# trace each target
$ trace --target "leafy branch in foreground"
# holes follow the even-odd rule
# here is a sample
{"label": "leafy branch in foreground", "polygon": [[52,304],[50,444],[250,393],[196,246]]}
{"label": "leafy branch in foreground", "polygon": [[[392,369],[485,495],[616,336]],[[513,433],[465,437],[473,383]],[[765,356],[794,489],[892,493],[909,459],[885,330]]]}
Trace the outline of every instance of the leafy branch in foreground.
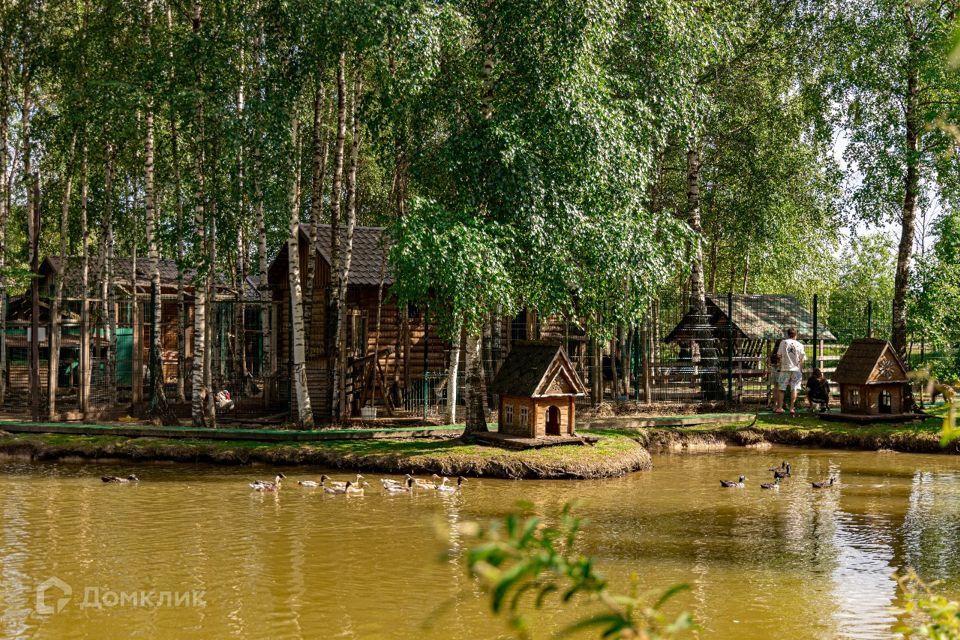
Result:
{"label": "leafy branch in foreground", "polygon": [[894,630],[903,634],[907,638],[930,638],[934,640],[955,640],[960,638],[960,603],[933,592],[932,586],[925,583],[912,571],[898,578],[899,585],[905,601],[904,607],[907,615],[917,620],[917,625],[905,624]]}
{"label": "leafy branch in foreground", "polygon": [[602,638],[623,638],[645,640],[674,637],[681,632],[696,628],[690,614],[682,613],[671,620],[662,610],[663,605],[688,585],[676,585],[656,598],[640,593],[637,574],[632,575],[630,593],[626,595],[611,593],[607,582],[595,568],[593,559],[575,552],[574,543],[584,521],[571,513],[572,505],[568,504],[562,509],[557,526],[546,525],[539,517],[524,518],[514,513],[485,527],[474,524],[461,526],[461,532],[475,539],[477,543],[468,553],[468,568],[490,595],[493,614],[507,613],[512,628],[520,638],[530,638],[530,627],[522,611],[525,600],[531,601],[536,609],[542,609],[550,596],[557,596],[561,604],[568,604],[578,595],[600,605],[600,612],[574,622],[559,634],[568,635],[582,630],[599,629]]}

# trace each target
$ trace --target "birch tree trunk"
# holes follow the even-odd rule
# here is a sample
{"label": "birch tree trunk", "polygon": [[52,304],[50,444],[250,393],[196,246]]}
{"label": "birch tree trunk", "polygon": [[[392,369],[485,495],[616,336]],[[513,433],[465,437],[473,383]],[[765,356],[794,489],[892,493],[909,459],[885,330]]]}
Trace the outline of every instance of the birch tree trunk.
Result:
{"label": "birch tree trunk", "polygon": [[[5,267],[7,225],[9,218],[9,199],[7,176],[9,124],[10,110],[10,56],[8,38],[4,37],[2,48],[0,48],[0,273]],[[6,320],[7,294],[6,279],[0,277],[0,407],[5,403],[7,371]]]}
{"label": "birch tree trunk", "polygon": [[313,156],[311,194],[310,246],[308,256],[304,303],[305,331],[308,342],[308,354],[316,351],[311,342],[314,336],[313,313],[314,294],[316,274],[316,262],[319,239],[319,227],[323,205],[322,201],[329,145],[323,129],[323,115],[326,100],[322,85],[318,79],[314,104],[313,138],[312,143]]}
{"label": "birch tree trunk", "polygon": [[88,195],[89,191],[88,160],[88,148],[85,141],[82,149],[81,170],[81,196],[80,201],[81,215],[82,259],[81,288],[81,318],[80,341],[80,375],[79,408],[83,419],[86,420],[89,409],[91,374],[90,341],[89,263],[90,253],[89,243],[90,239],[88,219]]}
{"label": "birch tree trunk", "polygon": [[[159,222],[159,216],[156,204],[154,177],[154,118],[152,99],[147,105],[145,121],[145,199],[146,235],[151,285],[151,319],[149,361],[151,392],[149,415],[159,419],[164,426],[178,423],[168,405],[163,384],[164,379],[161,355],[162,351],[162,321],[161,284],[159,262],[160,258],[157,237]],[[149,33],[152,11],[152,0],[147,0],[147,43],[149,49],[150,43]]]}
{"label": "birch tree trunk", "polygon": [[482,340],[480,335],[473,331],[467,331],[465,343],[466,353],[466,368],[465,390],[466,410],[464,435],[486,432],[488,431],[486,419],[486,389],[482,353]]}
{"label": "birch tree trunk", "polygon": [[343,263],[339,281],[337,332],[339,362],[337,366],[341,373],[338,391],[339,396],[340,420],[345,422],[350,416],[351,408],[347,405],[346,390],[346,379],[353,372],[348,369],[346,345],[347,297],[351,267],[353,238],[356,224],[356,183],[360,137],[360,128],[357,104],[362,90],[359,71],[357,70],[354,83],[351,105],[352,134],[351,139],[350,157],[346,188],[347,196],[345,245],[343,249]]}
{"label": "birch tree trunk", "polygon": [[705,315],[706,307],[703,262],[701,217],[699,180],[701,167],[699,149],[693,144],[687,151],[687,197],[688,223],[695,236],[690,246],[691,288],[689,305],[692,311],[699,316]]}
{"label": "birch tree trunk", "polygon": [[692,143],[688,150],[687,161],[687,191],[688,223],[694,234],[690,254],[691,267],[690,286],[690,309],[694,314],[696,325],[693,332],[693,338],[699,348],[700,362],[696,369],[699,373],[702,400],[717,400],[722,394],[719,372],[719,352],[709,325],[704,279],[700,187],[701,157],[697,143]]}
{"label": "birch tree trunk", "polygon": [[339,398],[340,379],[343,374],[339,369],[340,337],[337,329],[340,307],[339,294],[340,288],[338,279],[342,269],[340,258],[340,230],[341,186],[343,175],[343,159],[346,118],[345,56],[342,52],[339,57],[337,71],[337,135],[335,148],[331,198],[331,255],[332,263],[330,304],[328,311],[328,321],[333,320],[333,331],[326,331],[329,336],[328,363],[330,390],[330,403],[332,416],[336,417],[340,415]]}
{"label": "birch tree trunk", "polygon": [[449,368],[448,381],[448,403],[447,422],[450,424],[456,424],[457,405],[458,397],[458,383],[460,352],[462,337],[459,321],[454,333],[455,337],[451,344]]}
{"label": "birch tree trunk", "polygon": [[259,147],[254,152],[254,183],[257,234],[258,240],[258,288],[260,295],[260,316],[262,343],[262,361],[261,366],[263,381],[263,399],[265,408],[272,403],[273,376],[274,372],[272,348],[272,332],[270,327],[272,298],[268,282],[267,245],[262,184],[260,175],[261,167],[261,159]]}
{"label": "birch tree trunk", "polygon": [[54,421],[57,417],[57,400],[59,360],[60,350],[62,341],[60,317],[62,303],[64,276],[67,269],[67,239],[69,232],[69,213],[73,182],[73,166],[77,134],[74,130],[69,148],[63,197],[61,207],[59,252],[60,268],[55,277],[55,290],[50,312],[50,327],[48,365],[48,419]]}
{"label": "birch tree trunk", "polygon": [[300,204],[299,167],[298,117],[294,115],[291,128],[293,147],[296,153],[290,191],[290,234],[288,240],[288,271],[291,300],[290,307],[292,322],[292,338],[293,374],[297,405],[296,425],[312,429],[314,423],[307,377],[299,251],[299,208]]}
{"label": "birch tree trunk", "polygon": [[[176,396],[178,403],[186,403],[185,387],[186,371],[186,315],[184,281],[185,251],[184,201],[181,176],[181,161],[179,151],[179,141],[176,111],[170,104],[170,131],[171,161],[173,172],[175,197],[177,238],[176,244],[177,282],[177,366]],[[167,28],[172,34],[173,28],[172,6],[168,3],[166,8]],[[171,77],[175,77],[176,66],[173,61],[174,56],[172,48],[169,53]]]}
{"label": "birch tree trunk", "polygon": [[[212,265],[202,265],[196,271],[194,282],[194,324],[191,385],[191,408],[192,422],[195,427],[203,427],[205,422],[205,403],[209,390],[205,388],[204,367],[206,339],[206,312],[207,302],[206,271]],[[194,230],[196,246],[200,248],[201,264],[205,259],[204,251],[206,224],[205,206],[204,125],[204,111],[202,97],[197,101],[195,119],[197,131],[195,157],[197,188],[194,207]],[[195,36],[200,34],[202,8],[200,0],[195,0],[193,6],[192,29]],[[201,78],[198,70],[196,79],[197,89],[200,90]]]}
{"label": "birch tree trunk", "polygon": [[105,170],[105,198],[103,215],[105,219],[105,232],[106,236],[104,260],[104,271],[102,297],[104,304],[104,316],[107,322],[106,340],[107,364],[106,368],[107,376],[106,384],[109,391],[109,403],[112,408],[118,404],[116,371],[117,357],[116,350],[117,342],[116,338],[117,324],[117,304],[114,280],[114,260],[115,244],[113,218],[113,193],[112,189],[113,173],[114,150],[112,144],[108,143],[106,151],[107,156]]}
{"label": "birch tree trunk", "polygon": [[28,228],[29,258],[31,270],[35,276],[32,280],[31,287],[30,391],[31,413],[33,421],[40,421],[39,329],[39,235],[40,231],[39,208],[37,193],[37,177],[33,174],[31,136],[32,104],[32,89],[29,75],[25,65],[23,75],[23,96],[21,118],[21,131],[23,151],[23,178],[26,195],[26,205]]}
{"label": "birch tree trunk", "polygon": [[175,114],[171,111],[170,123],[171,131],[171,159],[174,177],[177,239],[176,244],[177,279],[177,383],[176,391],[178,403],[186,403],[185,386],[186,350],[187,343],[186,338],[187,325],[185,299],[184,274],[185,258],[185,237],[186,233],[184,215],[184,202],[181,178],[180,159],[178,144],[178,134]]}
{"label": "birch tree trunk", "polygon": [[[892,310],[891,344],[904,361],[908,363],[907,324],[907,298],[910,273],[910,267],[913,251],[917,202],[920,186],[920,176],[918,152],[921,129],[918,92],[919,79],[916,64],[917,49],[918,45],[915,37],[910,37],[909,42],[910,52],[908,62],[906,95],[903,100],[905,119],[905,135],[904,139],[906,164],[904,179],[904,197],[901,216],[901,234],[898,249]],[[908,19],[907,23],[912,35],[912,24]]]}

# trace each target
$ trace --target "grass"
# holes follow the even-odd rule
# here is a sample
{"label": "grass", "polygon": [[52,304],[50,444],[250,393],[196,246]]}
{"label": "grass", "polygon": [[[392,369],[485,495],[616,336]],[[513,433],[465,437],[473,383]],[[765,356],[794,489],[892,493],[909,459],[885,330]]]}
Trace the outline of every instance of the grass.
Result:
{"label": "grass", "polygon": [[70,458],[119,458],[135,460],[164,460],[226,464],[317,465],[325,468],[404,473],[439,473],[445,475],[486,476],[512,478],[593,478],[614,476],[651,467],[650,454],[633,438],[611,433],[593,446],[570,445],[531,450],[515,451],[464,442],[458,439],[347,440],[310,443],[286,443],[149,438],[129,438],[117,436],[79,436],[60,434],[20,434],[0,437],[0,454],[51,460]]}
{"label": "grass", "polygon": [[766,442],[792,445],[876,450],[887,449],[908,452],[960,452],[957,442],[945,448],[940,445],[940,433],[946,408],[941,406],[929,411],[932,416],[916,422],[860,425],[852,423],[824,420],[813,414],[800,413],[795,417],[770,413],[760,413],[755,421],[739,423],[668,428],[650,428],[631,430],[603,429],[597,433],[632,436],[645,445],[653,447],[678,447],[694,445],[709,445],[724,446],[728,444],[746,445]]}

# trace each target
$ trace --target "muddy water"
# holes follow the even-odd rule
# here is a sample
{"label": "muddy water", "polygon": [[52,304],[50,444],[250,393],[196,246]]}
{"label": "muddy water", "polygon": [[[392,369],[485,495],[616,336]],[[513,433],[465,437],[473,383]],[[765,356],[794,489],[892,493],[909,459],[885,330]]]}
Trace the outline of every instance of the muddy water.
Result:
{"label": "muddy water", "polygon": [[[288,485],[277,495],[255,494],[245,484],[252,477],[269,477],[274,470],[177,465],[55,464],[0,464],[0,638],[419,638],[428,639],[509,637],[502,622],[492,618],[458,554],[464,542],[444,534],[452,523],[500,517],[522,499],[550,517],[569,499],[581,500],[580,513],[590,519],[580,543],[615,584],[624,585],[632,571],[651,589],[687,581],[692,589],[674,603],[693,612],[708,638],[890,638],[898,603],[893,571],[910,565],[951,593],[960,594],[960,458],[945,456],[775,449],[763,452],[736,449],[721,453],[654,456],[655,470],[613,480],[586,482],[470,480],[460,495],[430,493],[393,497],[374,490],[361,499],[330,496]],[[760,491],[768,467],[785,458],[792,462],[794,475],[777,493]],[[539,616],[536,637],[547,637],[587,607]],[[137,486],[103,485],[99,475],[133,472],[143,479]],[[842,484],[830,490],[813,491],[805,481],[837,473]],[[717,480],[746,474],[745,490],[720,490]],[[317,469],[284,469],[290,479],[318,477]],[[38,603],[37,586],[51,584]]]}

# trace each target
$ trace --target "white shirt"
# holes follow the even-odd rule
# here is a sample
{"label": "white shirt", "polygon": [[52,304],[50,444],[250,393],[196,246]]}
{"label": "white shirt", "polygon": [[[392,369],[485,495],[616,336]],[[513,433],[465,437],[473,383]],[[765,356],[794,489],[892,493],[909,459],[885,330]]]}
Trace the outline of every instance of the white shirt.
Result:
{"label": "white shirt", "polygon": [[804,345],[797,340],[788,338],[781,341],[777,353],[780,359],[780,371],[801,371],[804,358]]}

